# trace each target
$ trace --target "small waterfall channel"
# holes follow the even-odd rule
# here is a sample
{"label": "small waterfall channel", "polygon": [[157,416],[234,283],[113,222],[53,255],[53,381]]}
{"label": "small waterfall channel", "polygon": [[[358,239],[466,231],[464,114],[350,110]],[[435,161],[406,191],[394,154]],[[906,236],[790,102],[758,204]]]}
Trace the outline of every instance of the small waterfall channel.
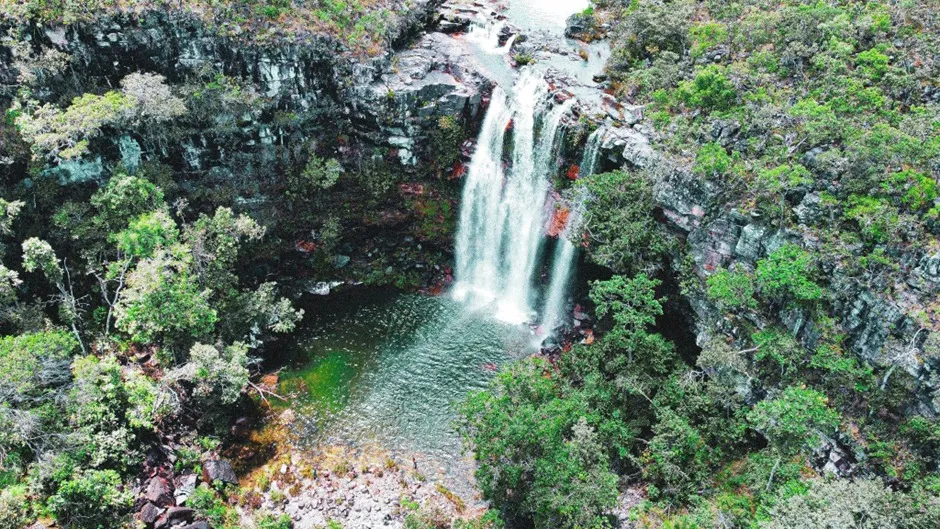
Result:
{"label": "small waterfall channel", "polygon": [[[463,193],[457,240],[454,297],[473,306],[491,310],[498,319],[513,323],[538,322],[537,311],[542,314],[542,323],[554,324],[561,316],[576,252],[565,237],[560,237],[554,256],[549,287],[544,296],[539,291],[536,276],[549,228],[555,217],[555,204],[549,197],[552,177],[558,172],[557,155],[565,132],[563,120],[573,104],[573,99],[553,106],[545,80],[532,68],[521,73],[510,94],[497,86],[479,136],[477,149],[471,161]],[[542,311],[535,310],[541,300]],[[504,161],[511,160],[507,168]]]}

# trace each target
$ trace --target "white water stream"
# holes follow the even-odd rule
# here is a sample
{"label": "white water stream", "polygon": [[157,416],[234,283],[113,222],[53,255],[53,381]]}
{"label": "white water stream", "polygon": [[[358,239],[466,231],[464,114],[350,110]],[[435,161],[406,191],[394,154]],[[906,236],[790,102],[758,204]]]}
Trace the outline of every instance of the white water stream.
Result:
{"label": "white water stream", "polygon": [[[455,296],[473,306],[490,308],[500,320],[518,323],[535,320],[532,309],[538,297],[535,275],[545,237],[545,228],[552,216],[546,207],[551,177],[557,173],[557,153],[563,133],[562,121],[574,102],[551,106],[546,82],[535,70],[527,69],[519,76],[510,99],[499,87],[495,90],[470,167],[464,189],[456,249],[457,258]],[[507,128],[511,130],[511,164],[507,172],[504,165]]]}

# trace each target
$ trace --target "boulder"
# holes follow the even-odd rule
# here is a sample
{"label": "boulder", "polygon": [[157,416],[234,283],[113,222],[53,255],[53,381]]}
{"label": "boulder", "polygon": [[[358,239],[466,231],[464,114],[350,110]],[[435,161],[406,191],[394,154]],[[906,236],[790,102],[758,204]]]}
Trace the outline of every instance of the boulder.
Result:
{"label": "boulder", "polygon": [[163,512],[166,510],[161,508],[148,501],[139,511],[136,518],[148,526],[152,526]]}
{"label": "boulder", "polygon": [[151,479],[146,488],[144,494],[144,499],[157,506],[166,506],[174,504],[173,490],[169,482],[164,477],[156,476]]}
{"label": "boulder", "polygon": [[237,477],[230,463],[226,460],[222,459],[207,461],[203,466],[203,480],[211,484],[217,481],[233,484],[238,484]]}
{"label": "boulder", "polygon": [[566,22],[565,36],[569,38],[584,40],[591,40],[597,32],[597,26],[596,21],[593,15],[582,12],[573,15],[568,18]]}
{"label": "boulder", "polygon": [[155,524],[153,529],[166,529],[185,523],[191,522],[195,515],[195,510],[185,507],[171,507]]}
{"label": "boulder", "polygon": [[195,474],[188,474],[179,479],[179,484],[175,490],[176,504],[179,505],[183,504],[194,491],[196,487],[197,477]]}

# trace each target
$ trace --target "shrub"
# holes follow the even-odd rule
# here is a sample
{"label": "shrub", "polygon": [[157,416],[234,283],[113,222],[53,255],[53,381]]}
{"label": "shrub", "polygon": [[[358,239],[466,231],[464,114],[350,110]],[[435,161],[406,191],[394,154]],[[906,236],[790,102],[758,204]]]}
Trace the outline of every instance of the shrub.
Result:
{"label": "shrub", "polygon": [[877,244],[892,240],[900,228],[900,219],[897,209],[884,199],[868,196],[853,195],[849,198],[844,215],[844,219],[856,222],[864,239],[870,243]]}
{"label": "shrub", "polygon": [[722,68],[715,65],[709,65],[699,71],[691,82],[686,81],[681,83],[678,89],[679,96],[687,106],[701,109],[707,112],[728,110],[736,104],[737,98],[737,91],[732,82],[726,77]]}
{"label": "shrub", "polygon": [[290,516],[286,514],[282,514],[278,516],[266,513],[256,518],[255,529],[291,529],[293,526]]}
{"label": "shrub", "polygon": [[124,490],[119,475],[111,470],[87,470],[62,484],[57,491],[48,501],[48,506],[61,526],[67,529],[108,529],[118,525],[121,518],[126,515],[133,503],[133,496],[130,491]]}
{"label": "shrub", "polygon": [[769,520],[760,524],[761,529],[785,529],[794,528],[819,529],[841,527],[863,529],[936,527],[940,522],[940,512],[936,499],[922,508],[912,496],[892,491],[876,480],[865,479],[824,481],[816,479],[810,482],[811,486],[806,494],[797,495],[771,509]]}
{"label": "shrub", "polygon": [[754,295],[754,280],[750,275],[740,272],[731,272],[726,269],[721,269],[706,280],[709,297],[727,309],[731,310],[754,309],[757,305]]}
{"label": "shrub", "polygon": [[58,330],[47,331],[0,338],[0,386],[5,392],[12,391],[15,395],[11,400],[37,396],[37,392],[50,386],[67,383],[69,379],[67,367],[72,357],[80,349],[77,341],[69,332]]}
{"label": "shrub", "polygon": [[613,30],[614,63],[618,69],[628,69],[638,62],[652,57],[660,52],[667,51],[682,55],[688,45],[688,30],[692,13],[691,6],[686,2],[671,2],[667,4],[644,2],[633,5],[624,12],[622,20]]}
{"label": "shrub", "polygon": [[771,300],[778,301],[785,301],[794,300],[802,302],[814,301],[822,299],[824,294],[822,288],[810,278],[815,267],[811,255],[799,247],[793,244],[786,244],[765,259],[760,260],[757,264],[756,283],[761,295]]}
{"label": "shrub", "polygon": [[26,491],[24,487],[5,487],[0,492],[0,529],[23,529],[31,520],[29,505],[26,498]]}
{"label": "shrub", "polygon": [[668,248],[666,235],[652,214],[655,206],[651,185],[645,174],[632,174],[622,171],[595,175],[581,180],[578,184],[586,187],[589,196],[585,224],[592,237],[591,257],[598,263],[620,273],[642,269],[648,266],[654,267],[661,262],[660,257]]}
{"label": "shrub", "polygon": [[728,174],[732,167],[733,161],[731,157],[719,143],[709,143],[700,147],[696,155],[695,164],[693,168],[694,173],[707,178],[719,178]]}

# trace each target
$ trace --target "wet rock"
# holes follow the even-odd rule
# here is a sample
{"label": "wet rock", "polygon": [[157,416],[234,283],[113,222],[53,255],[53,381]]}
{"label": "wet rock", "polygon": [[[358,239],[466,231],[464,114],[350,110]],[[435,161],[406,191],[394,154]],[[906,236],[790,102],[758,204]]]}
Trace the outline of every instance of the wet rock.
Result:
{"label": "wet rock", "polygon": [[581,12],[573,15],[568,18],[566,22],[565,37],[588,41],[593,39],[597,32],[596,18],[591,14]]}
{"label": "wet rock", "polygon": [[164,477],[156,476],[150,480],[145,490],[144,499],[157,506],[165,506],[174,504],[173,490],[169,482]]}
{"label": "wet rock", "polygon": [[207,483],[211,484],[217,481],[225,483],[236,484],[238,483],[237,477],[231,465],[227,460],[221,459],[208,461],[203,464],[203,480]]}

